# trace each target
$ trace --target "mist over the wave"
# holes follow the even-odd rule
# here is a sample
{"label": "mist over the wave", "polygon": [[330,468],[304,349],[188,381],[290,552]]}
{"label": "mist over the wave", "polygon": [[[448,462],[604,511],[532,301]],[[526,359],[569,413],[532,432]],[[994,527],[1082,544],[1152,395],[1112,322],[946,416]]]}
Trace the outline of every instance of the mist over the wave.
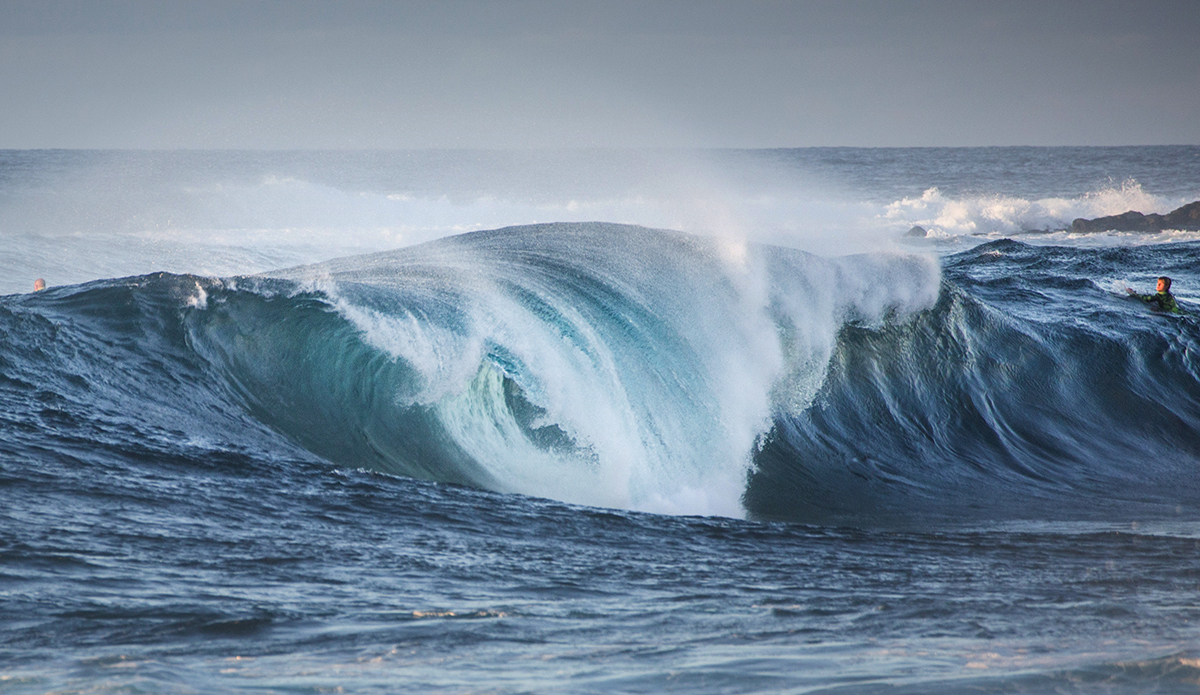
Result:
{"label": "mist over the wave", "polygon": [[[218,276],[249,274],[349,255],[392,249],[464,232],[546,222],[608,221],[777,245],[828,255],[891,249],[944,252],[1007,235],[1063,229],[1074,219],[1126,211],[1164,212],[1199,197],[1194,148],[1039,148],[948,150],[829,149],[740,151],[640,150],[323,152],[141,152],[115,151],[1,152],[7,174],[0,181],[0,233],[7,251],[0,259],[0,293],[27,292],[36,276],[56,285],[159,271]],[[926,245],[900,246],[901,235],[915,224],[929,230]],[[1036,172],[1064,159],[1072,176],[1045,180]],[[1089,242],[1060,234],[1042,237],[1041,241]],[[955,173],[964,166],[977,167],[972,179],[964,180]],[[1163,156],[1173,163],[1168,173],[1156,164]],[[1190,236],[1164,235],[1158,240],[1184,240]],[[1030,173],[1018,177],[1007,174],[1017,167]],[[1155,241],[1141,234],[1129,242]]]}

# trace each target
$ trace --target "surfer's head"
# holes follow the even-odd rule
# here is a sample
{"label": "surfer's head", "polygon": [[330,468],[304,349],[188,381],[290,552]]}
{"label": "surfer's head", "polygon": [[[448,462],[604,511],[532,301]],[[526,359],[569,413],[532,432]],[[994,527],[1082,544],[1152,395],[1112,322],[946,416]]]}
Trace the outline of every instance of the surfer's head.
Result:
{"label": "surfer's head", "polygon": [[34,283],[34,290],[35,292],[44,290],[46,286],[45,280],[41,278],[37,278]]}
{"label": "surfer's head", "polygon": [[1164,292],[1169,291],[1172,281],[1169,277],[1163,276],[1158,278],[1157,279],[1156,291],[1160,292]]}

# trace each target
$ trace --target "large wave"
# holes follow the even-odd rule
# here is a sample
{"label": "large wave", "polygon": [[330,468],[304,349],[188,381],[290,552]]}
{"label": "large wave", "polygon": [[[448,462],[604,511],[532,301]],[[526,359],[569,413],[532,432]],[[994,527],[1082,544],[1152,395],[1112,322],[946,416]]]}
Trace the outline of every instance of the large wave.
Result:
{"label": "large wave", "polygon": [[1086,250],[994,242],[937,263],[928,257],[885,254],[825,258],[787,249],[619,225],[594,223],[543,225],[461,235],[409,248],[249,277],[222,280],[159,274],[5,298],[0,309],[0,387],[10,408],[4,419],[6,455],[164,456],[197,461],[207,455],[308,456],[345,466],[590,504],[666,512],[850,523],[921,518],[1112,519],[1195,513],[1200,498],[1192,472],[1200,456],[1200,331],[1193,317],[1159,317],[1109,290],[1166,269],[1187,285],[1200,254],[1194,245]]}

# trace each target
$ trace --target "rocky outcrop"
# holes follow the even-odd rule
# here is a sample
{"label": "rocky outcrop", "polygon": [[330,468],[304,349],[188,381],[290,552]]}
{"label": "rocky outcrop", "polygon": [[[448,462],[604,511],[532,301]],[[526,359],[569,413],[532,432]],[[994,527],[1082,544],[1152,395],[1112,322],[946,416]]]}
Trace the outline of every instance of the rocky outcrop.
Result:
{"label": "rocky outcrop", "polygon": [[1139,212],[1131,211],[1118,215],[1097,218],[1090,220],[1080,218],[1073,221],[1069,230],[1074,233],[1086,233],[1110,231],[1155,232],[1165,230],[1183,230],[1200,231],[1200,200],[1179,208],[1165,215],[1154,214],[1146,215]]}

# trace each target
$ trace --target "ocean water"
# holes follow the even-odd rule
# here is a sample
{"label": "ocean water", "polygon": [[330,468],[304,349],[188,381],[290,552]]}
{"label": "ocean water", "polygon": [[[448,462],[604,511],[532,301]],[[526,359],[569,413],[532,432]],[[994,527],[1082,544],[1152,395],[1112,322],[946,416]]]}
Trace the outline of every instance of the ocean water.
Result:
{"label": "ocean water", "polygon": [[[0,152],[0,693],[459,692],[531,693],[1195,693],[1200,686],[1200,237],[1196,232],[1069,234],[1070,221],[1133,210],[1164,213],[1200,197],[1200,147],[829,149],[740,151]],[[1156,315],[1124,292],[1127,285],[1148,293],[1157,275],[1170,275],[1185,316]]]}

